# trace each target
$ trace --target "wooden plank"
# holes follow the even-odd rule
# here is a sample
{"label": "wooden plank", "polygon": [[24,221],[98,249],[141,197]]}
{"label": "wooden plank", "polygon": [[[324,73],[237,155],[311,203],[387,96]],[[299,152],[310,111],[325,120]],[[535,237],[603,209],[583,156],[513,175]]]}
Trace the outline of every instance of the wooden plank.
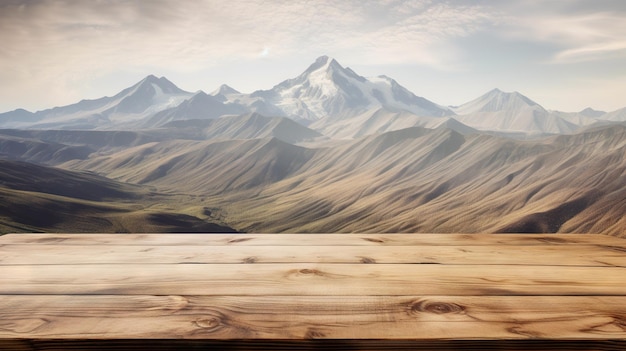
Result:
{"label": "wooden plank", "polygon": [[70,351],[74,350],[119,351],[149,350],[154,351],[196,351],[200,350],[249,351],[271,350],[276,351],[318,351],[322,350],[345,351],[457,351],[461,350],[508,351],[620,351],[626,350],[626,340],[481,340],[439,340],[431,341],[409,340],[346,340],[342,339],[330,340],[223,340],[141,339],[128,339],[76,340],[60,339],[45,340],[38,339],[34,340],[0,340],[0,349],[16,351]]}
{"label": "wooden plank", "polygon": [[205,296],[0,296],[0,339],[22,338],[43,339],[73,338],[94,339],[112,338],[173,339],[179,338],[223,340],[228,339],[292,340],[319,339],[385,339],[389,340],[487,339],[535,339],[539,338],[564,339],[626,339],[626,297],[594,297],[498,296],[492,297],[458,296],[322,296],[318,297],[284,296],[263,297]]}
{"label": "wooden plank", "polygon": [[620,295],[626,294],[626,268],[612,267],[477,265],[471,267],[458,265],[380,264],[375,265],[353,264],[271,264],[253,265],[231,264],[184,264],[116,265],[105,264],[101,265],[29,265],[0,266],[0,294],[145,294],[166,295],[171,294],[194,295],[404,295],[412,294],[433,295]]}
{"label": "wooden plank", "polygon": [[453,245],[463,246],[478,245],[513,245],[517,246],[530,245],[539,245],[590,244],[612,246],[626,250],[626,239],[596,234],[429,234],[414,234],[8,234],[0,237],[0,244],[99,245],[194,245],[271,246],[329,245],[334,246],[362,246],[369,245],[378,246]]}
{"label": "wooden plank", "polygon": [[166,246],[79,245],[12,244],[0,246],[0,265],[30,264],[35,265],[64,264],[105,264],[122,263],[126,264],[233,263],[348,263],[389,264],[428,264],[499,265],[614,266],[626,267],[626,253],[614,248],[591,245],[569,245],[566,249],[559,245],[529,246],[492,245],[486,246],[383,246],[295,246],[287,250],[279,246]]}
{"label": "wooden plank", "polygon": [[[203,347],[221,349],[298,349],[375,350],[504,349],[621,350],[626,348],[626,247],[624,240],[600,235],[452,234],[218,234],[17,234],[0,237],[0,317],[0,349],[49,350],[88,349],[195,349]],[[549,348],[542,342],[550,337]]]}

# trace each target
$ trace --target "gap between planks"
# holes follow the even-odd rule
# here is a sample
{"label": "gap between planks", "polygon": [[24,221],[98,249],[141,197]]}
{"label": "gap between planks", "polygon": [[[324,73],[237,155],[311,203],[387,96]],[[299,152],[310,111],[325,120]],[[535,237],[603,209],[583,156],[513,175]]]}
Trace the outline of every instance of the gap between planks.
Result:
{"label": "gap between planks", "polygon": [[314,245],[349,246],[363,246],[367,245],[382,246],[442,245],[447,246],[498,245],[513,245],[517,246],[532,245],[554,245],[591,244],[608,246],[626,250],[626,239],[597,234],[86,234],[82,234],[8,234],[0,237],[0,244],[37,244],[60,245],[98,245],[102,244],[113,245],[192,245],[196,246],[211,245],[255,246],[299,246]]}

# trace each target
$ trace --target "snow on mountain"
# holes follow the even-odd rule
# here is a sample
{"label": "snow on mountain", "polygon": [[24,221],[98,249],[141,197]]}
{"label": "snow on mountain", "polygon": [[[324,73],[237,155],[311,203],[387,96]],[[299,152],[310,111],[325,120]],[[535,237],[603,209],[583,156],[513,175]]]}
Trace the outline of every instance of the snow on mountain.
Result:
{"label": "snow on mountain", "polygon": [[76,129],[85,129],[106,128],[118,123],[138,120],[155,113],[178,105],[193,95],[193,94],[180,89],[164,77],[159,78],[150,75],[134,85],[111,97],[105,97],[93,100],[83,100],[77,103],[69,105],[36,112],[32,117],[26,119],[13,113],[12,116],[5,116],[5,118],[14,120],[19,119],[21,123],[10,125],[0,122],[1,127],[14,127],[44,129],[50,129],[54,128],[63,129],[71,128]]}
{"label": "snow on mountain", "polygon": [[508,93],[495,89],[474,100],[457,107],[451,109],[459,115],[454,117],[460,122],[474,128],[481,130],[504,132],[518,132],[534,134],[558,134],[571,133],[578,129],[578,125],[548,111],[537,103],[517,92]]}
{"label": "snow on mountain", "polygon": [[[237,106],[244,111],[237,112],[238,114],[249,113],[258,113],[267,116],[284,116],[284,113],[278,108],[264,98],[255,93],[249,94],[242,93],[231,87],[225,84],[223,84],[216,90],[210,94],[212,97],[226,105],[233,106]],[[294,120],[298,120],[298,118],[293,118]]]}
{"label": "snow on mountain", "polygon": [[402,86],[394,80],[386,76],[382,75],[377,77],[368,79],[377,87],[372,90],[372,94],[386,109],[400,111],[407,111],[419,116],[438,117],[442,117],[454,115],[454,112],[446,107],[436,104],[424,98],[415,95],[407,89]]}
{"label": "snow on mountain", "polygon": [[164,77],[158,78],[152,75],[150,75],[135,85],[123,91],[111,98],[110,107],[102,113],[108,117],[111,122],[127,122],[131,120],[138,120],[147,116],[169,108],[176,107],[184,101],[193,96],[193,93],[187,92],[180,89]]}
{"label": "snow on mountain", "polygon": [[454,112],[460,115],[466,115],[481,112],[497,112],[506,111],[510,114],[515,114],[528,109],[529,108],[540,110],[545,110],[540,105],[521,94],[517,92],[507,93],[498,89],[494,89],[476,99],[457,107],[452,108]]}
{"label": "snow on mountain", "polygon": [[195,119],[210,119],[228,115],[256,113],[266,116],[287,117],[331,137],[346,139],[411,127],[435,128],[453,118],[460,123],[461,128],[511,133],[540,134],[571,133],[582,127],[590,126],[602,121],[626,121],[626,108],[609,113],[588,108],[580,112],[568,113],[548,110],[518,92],[509,93],[495,89],[476,99],[457,107],[444,107],[414,94],[387,76],[367,78],[360,76],[351,69],[342,67],[336,60],[322,55],[300,75],[282,82],[267,90],[259,90],[249,94],[242,93],[224,84],[210,94],[202,92],[193,93],[182,90],[164,77],[148,76],[136,84],[111,97],[80,101],[74,104],[32,113],[21,109],[0,114],[0,128],[63,129],[141,129],[158,127],[173,121]]}
{"label": "snow on mountain", "polygon": [[224,115],[237,115],[247,112],[247,108],[241,105],[233,103],[224,104],[221,100],[216,97],[200,91],[187,100],[184,101],[177,106],[160,111],[149,117],[141,120],[139,124],[134,126],[136,128],[153,128],[161,126],[169,122],[180,120],[201,119],[210,119],[217,118]]}
{"label": "snow on mountain", "polygon": [[233,88],[225,84],[222,84],[219,88],[210,94],[212,96],[223,102],[227,100],[229,96],[236,95],[241,95],[241,92],[240,92]]}
{"label": "snow on mountain", "polygon": [[454,114],[447,108],[433,103],[425,99],[416,96],[393,80],[384,76],[370,79],[360,76],[350,69],[342,67],[337,61],[326,56],[321,56],[301,74],[295,78],[286,80],[269,90],[263,90],[252,93],[250,98],[259,98],[277,108],[282,115],[298,120],[316,121],[324,118],[335,120],[355,116],[376,108],[384,107],[393,111],[407,111],[422,116],[431,116],[440,117]]}

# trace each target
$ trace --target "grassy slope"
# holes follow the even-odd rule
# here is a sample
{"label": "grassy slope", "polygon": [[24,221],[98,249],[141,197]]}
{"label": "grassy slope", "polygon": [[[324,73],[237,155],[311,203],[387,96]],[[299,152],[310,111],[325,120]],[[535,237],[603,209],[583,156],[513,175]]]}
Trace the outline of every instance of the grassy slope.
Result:
{"label": "grassy slope", "polygon": [[0,160],[0,233],[44,231],[52,232],[228,232],[233,230],[217,223],[205,212],[195,210],[198,214],[190,210],[182,211],[159,204],[164,201],[173,201],[175,197],[170,196],[166,197],[150,192],[147,188],[113,181],[93,174],[73,172],[20,162]]}

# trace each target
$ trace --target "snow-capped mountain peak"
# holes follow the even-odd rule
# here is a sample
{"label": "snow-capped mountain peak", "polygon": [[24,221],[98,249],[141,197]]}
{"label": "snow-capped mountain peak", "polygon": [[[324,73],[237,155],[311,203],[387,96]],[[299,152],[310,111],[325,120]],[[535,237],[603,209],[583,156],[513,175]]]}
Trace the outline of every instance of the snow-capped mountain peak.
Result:
{"label": "snow-capped mountain peak", "polygon": [[320,56],[295,78],[284,80],[270,89],[256,91],[251,94],[242,93],[224,84],[209,95],[201,91],[194,94],[180,89],[166,78],[151,75],[111,97],[106,96],[95,100],[83,100],[74,104],[32,113],[18,110],[0,114],[0,127],[23,128],[70,128],[81,129],[154,128],[172,121],[190,119],[212,119],[222,116],[256,112],[266,116],[287,117],[335,137],[347,138],[415,126],[438,126],[447,116],[479,130],[525,133],[571,133],[579,127],[595,123],[597,119],[622,121],[626,119],[624,109],[608,113],[587,109],[577,113],[549,111],[522,94],[494,89],[476,99],[457,107],[443,107],[415,94],[388,76],[364,77],[330,57]]}
{"label": "snow-capped mountain peak", "polygon": [[460,115],[470,114],[480,112],[516,111],[518,111],[529,108],[534,108],[544,110],[539,104],[518,92],[505,92],[496,88],[476,99],[457,107],[453,108],[454,112]]}
{"label": "snow-capped mountain peak", "polygon": [[570,133],[576,130],[577,124],[564,118],[557,113],[550,112],[529,98],[517,92],[504,92],[498,89],[494,89],[476,99],[452,109],[459,115],[454,118],[475,129],[484,130],[509,132],[533,134],[556,133]]}
{"label": "snow-capped mountain peak", "polygon": [[[27,125],[32,128],[72,128],[83,129],[108,128],[118,123],[123,123],[140,119],[155,113],[178,105],[193,95],[179,88],[164,77],[159,78],[153,75],[148,75],[140,81],[132,86],[123,90],[112,97],[104,97],[93,100],[82,100],[77,103],[65,106],[57,107],[37,112],[32,118],[33,122]],[[26,126],[26,124],[19,124],[15,126]]]}
{"label": "snow-capped mountain peak", "polygon": [[377,89],[372,90],[372,94],[379,100],[384,107],[391,110],[406,111],[422,116],[441,117],[454,115],[454,112],[448,108],[434,103],[422,97],[417,96],[413,93],[401,85],[396,80],[384,75],[373,78],[368,78],[371,82],[377,85]]}
{"label": "snow-capped mountain peak", "polygon": [[179,88],[165,77],[161,77],[159,78],[153,75],[148,75],[142,80],[130,87],[123,90],[111,98],[112,100],[121,99],[126,99],[133,96],[140,99],[149,100],[153,98],[160,98],[166,95],[184,95],[188,97],[192,95],[192,94]]}
{"label": "snow-capped mountain peak", "polygon": [[337,61],[336,60],[325,55],[319,57],[305,70],[301,76],[304,76],[320,69],[324,70],[328,70],[331,67],[337,68],[337,67],[341,68]]}
{"label": "snow-capped mountain peak", "polygon": [[163,76],[158,78],[154,75],[149,75],[141,81],[134,86],[139,87],[146,87],[151,86],[156,90],[164,94],[181,94],[188,93],[177,87],[174,83],[173,83]]}
{"label": "snow-capped mountain peak", "polygon": [[270,90],[254,92],[251,96],[261,98],[280,109],[286,117],[315,121],[325,118],[338,119],[359,115],[366,111],[383,107],[396,111],[406,111],[424,116],[441,116],[454,114],[449,109],[435,104],[423,98],[419,98],[390,78],[376,78],[368,79],[359,75],[349,68],[342,67],[336,60],[326,56],[321,56],[301,74],[295,78],[283,81]]}
{"label": "snow-capped mountain peak", "polygon": [[342,67],[336,60],[327,56],[321,56],[301,74],[295,78],[286,80],[275,86],[272,90],[277,91],[281,91],[288,90],[298,85],[303,85],[305,88],[314,87],[317,93],[324,93],[329,94],[336,93],[338,89],[345,88],[346,82],[348,78],[363,82],[367,79],[358,75],[350,69]]}
{"label": "snow-capped mountain peak", "polygon": [[240,92],[226,84],[222,84],[221,86],[210,94],[211,95],[215,96],[222,95],[224,96],[232,94],[241,94]]}
{"label": "snow-capped mountain peak", "polygon": [[115,114],[138,114],[153,113],[176,106],[192,96],[194,94],[182,90],[164,77],[157,78],[155,75],[149,75],[136,84],[124,90],[112,98],[114,105],[108,112]]}

